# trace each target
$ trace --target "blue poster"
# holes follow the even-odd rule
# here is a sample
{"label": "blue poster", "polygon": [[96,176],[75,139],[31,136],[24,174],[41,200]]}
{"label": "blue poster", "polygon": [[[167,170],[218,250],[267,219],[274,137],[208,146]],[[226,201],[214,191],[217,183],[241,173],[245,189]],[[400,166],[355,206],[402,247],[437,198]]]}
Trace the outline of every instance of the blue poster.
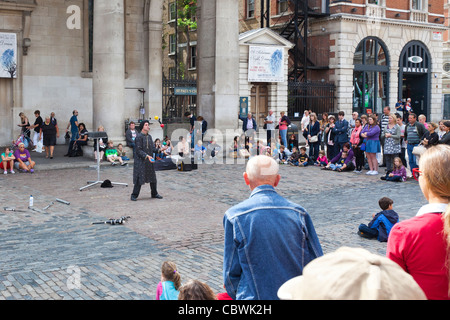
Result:
{"label": "blue poster", "polygon": [[0,78],[17,78],[17,37],[15,33],[0,33]]}

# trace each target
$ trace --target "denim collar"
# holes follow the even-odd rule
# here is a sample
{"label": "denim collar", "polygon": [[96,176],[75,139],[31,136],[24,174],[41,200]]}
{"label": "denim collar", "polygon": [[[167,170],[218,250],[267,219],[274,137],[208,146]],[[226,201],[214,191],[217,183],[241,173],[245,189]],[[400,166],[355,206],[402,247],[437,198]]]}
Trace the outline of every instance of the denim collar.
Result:
{"label": "denim collar", "polygon": [[265,185],[261,185],[255,188],[252,192],[250,196],[250,198],[251,198],[257,194],[263,192],[267,192],[267,191],[276,193],[275,188],[271,185],[267,185],[267,184]]}

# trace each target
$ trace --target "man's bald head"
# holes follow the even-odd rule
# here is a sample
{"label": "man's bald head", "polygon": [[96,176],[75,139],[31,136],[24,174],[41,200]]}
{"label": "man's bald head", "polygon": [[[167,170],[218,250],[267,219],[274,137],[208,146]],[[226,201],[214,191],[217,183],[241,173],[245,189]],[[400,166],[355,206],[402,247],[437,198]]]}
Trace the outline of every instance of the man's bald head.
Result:
{"label": "man's bald head", "polygon": [[244,174],[244,179],[247,185],[249,185],[252,190],[258,186],[263,185],[271,185],[275,187],[277,186],[280,179],[280,175],[278,174],[279,166],[273,158],[267,156],[261,155],[260,156],[256,156],[250,159],[247,164],[246,171]]}

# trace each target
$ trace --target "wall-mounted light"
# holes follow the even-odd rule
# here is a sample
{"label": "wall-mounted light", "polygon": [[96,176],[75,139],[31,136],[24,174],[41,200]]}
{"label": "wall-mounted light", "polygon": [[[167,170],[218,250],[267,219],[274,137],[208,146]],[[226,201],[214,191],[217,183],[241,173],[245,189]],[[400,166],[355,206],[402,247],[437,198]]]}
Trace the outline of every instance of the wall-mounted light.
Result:
{"label": "wall-mounted light", "polygon": [[396,13],[395,16],[396,18],[400,17],[400,13]]}
{"label": "wall-mounted light", "polygon": [[440,18],[438,18],[440,17],[436,18],[435,17],[434,22],[439,22]]}
{"label": "wall-mounted light", "polygon": [[27,55],[28,53],[28,49],[31,45],[31,39],[29,38],[25,38],[24,37],[22,46],[23,50],[23,55]]}
{"label": "wall-mounted light", "polygon": [[326,28],[325,27],[321,27],[321,31],[324,32],[326,32]]}
{"label": "wall-mounted light", "polygon": [[355,13],[357,10],[357,8],[352,8],[351,11],[353,13]]}

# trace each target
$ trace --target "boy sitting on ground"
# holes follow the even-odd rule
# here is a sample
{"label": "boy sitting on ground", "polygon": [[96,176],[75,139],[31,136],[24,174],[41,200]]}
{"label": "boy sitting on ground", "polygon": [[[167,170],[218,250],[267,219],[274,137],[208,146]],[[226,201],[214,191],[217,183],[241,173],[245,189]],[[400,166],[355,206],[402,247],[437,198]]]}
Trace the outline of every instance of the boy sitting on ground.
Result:
{"label": "boy sitting on ground", "polygon": [[372,239],[377,238],[381,242],[387,242],[389,235],[390,231],[394,225],[399,221],[399,217],[397,213],[393,210],[393,200],[386,197],[384,197],[379,200],[379,206],[383,211],[373,215],[373,218],[369,225],[361,224],[358,229],[358,235],[365,238]]}
{"label": "boy sitting on ground", "polygon": [[294,146],[292,150],[293,151],[289,158],[287,162],[292,166],[298,166],[299,164],[300,153],[298,152],[298,148]]}
{"label": "boy sitting on ground", "polygon": [[110,162],[112,166],[116,165],[115,161],[118,160],[122,167],[128,163],[122,160],[122,157],[119,156],[118,153],[117,149],[113,147],[113,141],[108,141],[106,151],[105,149],[105,154],[108,162]]}
{"label": "boy sitting on ground", "polygon": [[299,166],[303,166],[304,167],[309,165],[310,158],[309,157],[306,153],[306,147],[301,147],[300,150],[299,162]]}

